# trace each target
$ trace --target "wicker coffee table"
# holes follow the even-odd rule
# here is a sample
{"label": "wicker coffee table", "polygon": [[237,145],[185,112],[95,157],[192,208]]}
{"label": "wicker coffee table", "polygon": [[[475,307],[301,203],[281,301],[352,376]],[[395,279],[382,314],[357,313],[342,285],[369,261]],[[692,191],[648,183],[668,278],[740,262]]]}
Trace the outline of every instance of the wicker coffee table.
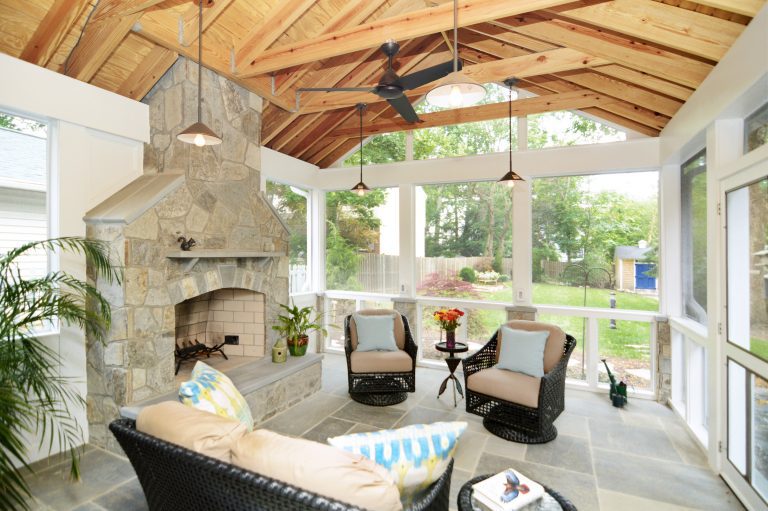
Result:
{"label": "wicker coffee table", "polygon": [[[564,497],[555,491],[545,486],[545,495],[537,501],[521,509],[521,511],[577,511],[576,507]],[[473,491],[472,486],[481,481],[493,476],[495,474],[486,474],[474,478],[468,481],[461,487],[457,501],[459,511],[481,511],[485,508],[476,505],[475,501],[472,497]]]}

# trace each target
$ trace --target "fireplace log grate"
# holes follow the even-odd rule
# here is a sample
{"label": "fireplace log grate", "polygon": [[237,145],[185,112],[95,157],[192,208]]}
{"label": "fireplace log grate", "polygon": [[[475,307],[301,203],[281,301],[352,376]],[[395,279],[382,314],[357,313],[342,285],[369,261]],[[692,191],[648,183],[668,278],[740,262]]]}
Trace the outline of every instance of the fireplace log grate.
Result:
{"label": "fireplace log grate", "polygon": [[178,374],[182,362],[189,360],[195,360],[203,356],[210,359],[210,354],[219,353],[223,356],[225,360],[229,359],[222,349],[225,343],[221,343],[210,347],[204,344],[200,343],[195,339],[194,343],[187,342],[187,345],[180,347],[177,343],[175,350],[176,367],[175,374]]}

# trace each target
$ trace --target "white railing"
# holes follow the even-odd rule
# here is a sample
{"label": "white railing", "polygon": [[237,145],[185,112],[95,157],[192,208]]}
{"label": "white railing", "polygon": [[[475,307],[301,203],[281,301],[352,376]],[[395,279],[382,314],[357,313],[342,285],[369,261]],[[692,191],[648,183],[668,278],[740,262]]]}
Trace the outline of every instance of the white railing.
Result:
{"label": "white railing", "polygon": [[[649,353],[647,363],[650,374],[649,389],[629,389],[634,396],[647,398],[655,396],[656,373],[656,355],[657,349],[656,330],[657,312],[630,310],[542,305],[536,305],[537,315],[547,315],[584,318],[584,346],[576,346],[584,351],[586,380],[569,379],[567,384],[573,387],[606,392],[607,384],[599,382],[599,376],[603,371],[600,357],[599,320],[631,321],[650,324]],[[422,340],[426,337],[422,320],[425,308],[454,307],[469,311],[487,310],[506,311],[510,304],[502,302],[495,302],[433,297],[416,296],[415,301],[417,308],[416,318],[411,318],[411,327],[414,338],[420,346],[418,364],[422,366],[444,368],[444,363],[439,360],[424,358],[425,351]],[[354,310],[360,309],[363,303],[372,301],[385,302],[393,302],[399,299],[408,300],[412,299],[395,295],[345,291],[326,291],[324,295],[326,302],[326,311],[330,310],[330,300],[355,300]],[[466,322],[457,332],[457,340],[467,340],[467,327]],[[326,344],[326,350],[340,352],[337,338],[337,346]],[[581,337],[582,332],[568,332],[577,337]],[[343,338],[343,332],[339,332],[333,336]],[[348,304],[351,313],[352,304]],[[572,356],[572,363],[576,360]]]}

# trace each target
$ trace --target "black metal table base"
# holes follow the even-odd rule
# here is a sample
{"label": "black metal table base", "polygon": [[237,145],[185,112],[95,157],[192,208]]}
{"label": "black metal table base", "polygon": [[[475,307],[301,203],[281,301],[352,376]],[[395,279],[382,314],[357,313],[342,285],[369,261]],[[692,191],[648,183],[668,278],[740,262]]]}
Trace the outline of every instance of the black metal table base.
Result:
{"label": "black metal table base", "polygon": [[464,399],[464,392],[459,380],[454,373],[459,364],[461,359],[457,357],[451,356],[445,359],[449,369],[450,373],[441,384],[438,393],[438,400],[447,388],[449,380],[453,382],[453,389],[454,407],[457,407],[457,399],[456,394],[458,393]]}

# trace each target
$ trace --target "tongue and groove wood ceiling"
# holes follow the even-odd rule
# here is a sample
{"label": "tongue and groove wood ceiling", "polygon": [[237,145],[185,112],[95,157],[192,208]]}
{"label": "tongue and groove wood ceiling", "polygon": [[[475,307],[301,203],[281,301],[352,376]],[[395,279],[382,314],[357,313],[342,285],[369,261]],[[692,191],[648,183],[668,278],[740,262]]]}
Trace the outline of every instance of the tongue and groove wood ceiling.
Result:
{"label": "tongue and groove wood ceiling", "polygon": [[[519,87],[540,96],[515,102],[515,116],[574,108],[648,136],[656,136],[732,45],[767,0],[459,0],[459,53],[465,73],[481,83],[500,82],[511,75],[520,78]],[[402,45],[393,65],[400,76],[452,60],[452,0],[215,0],[203,9],[203,64],[265,98],[261,144],[325,168],[356,146],[359,122],[354,105],[361,101],[370,103],[365,115],[365,133],[370,134],[506,117],[507,105],[490,105],[422,115],[422,124],[406,124],[386,101],[370,93],[301,93],[300,109],[294,112],[298,87],[375,86],[387,63],[378,46],[390,38]],[[0,0],[0,51],[139,101],[181,55],[197,59],[197,2],[190,0]],[[432,84],[406,92],[410,101],[416,102]]]}

